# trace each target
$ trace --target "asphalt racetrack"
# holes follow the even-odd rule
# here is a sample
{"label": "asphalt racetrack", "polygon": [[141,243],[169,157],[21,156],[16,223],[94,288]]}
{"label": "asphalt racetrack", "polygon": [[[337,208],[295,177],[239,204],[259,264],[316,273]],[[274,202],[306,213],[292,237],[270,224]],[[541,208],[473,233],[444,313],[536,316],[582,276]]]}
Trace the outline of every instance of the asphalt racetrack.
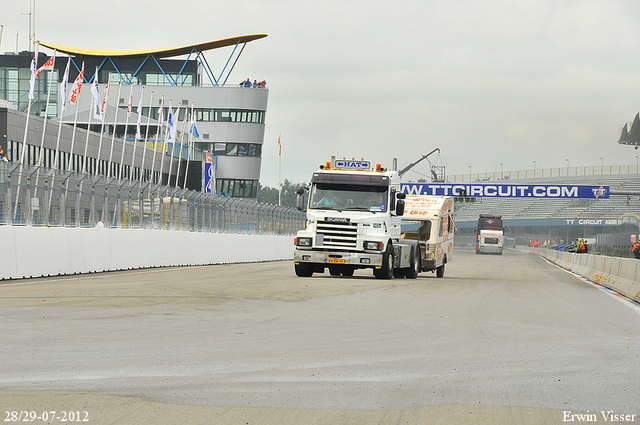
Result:
{"label": "asphalt racetrack", "polygon": [[640,306],[580,279],[533,254],[511,250],[500,256],[479,256],[470,251],[456,250],[442,280],[427,272],[416,279],[377,280],[370,271],[357,271],[352,278],[316,274],[310,278],[296,278],[291,261],[194,267],[152,269],[0,282],[0,415],[4,423],[28,420],[34,424],[76,422],[99,424],[513,424],[556,424],[585,421],[610,422],[603,417],[616,414],[626,422],[640,422]]}

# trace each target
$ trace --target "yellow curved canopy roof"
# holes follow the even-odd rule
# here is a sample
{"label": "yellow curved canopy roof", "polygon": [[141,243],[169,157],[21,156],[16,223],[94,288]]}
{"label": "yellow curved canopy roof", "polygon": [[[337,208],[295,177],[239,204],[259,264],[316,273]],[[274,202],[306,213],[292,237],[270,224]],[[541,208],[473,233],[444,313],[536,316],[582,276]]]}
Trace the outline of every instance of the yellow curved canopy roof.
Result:
{"label": "yellow curved canopy roof", "polygon": [[53,50],[73,56],[122,57],[141,57],[149,55],[153,55],[158,58],[164,58],[180,56],[190,54],[194,48],[200,51],[205,51],[252,41],[266,37],[268,34],[254,34],[229,38],[220,40],[180,47],[160,49],[138,50],[110,50],[88,49],[61,46],[40,41],[35,41],[40,45]]}

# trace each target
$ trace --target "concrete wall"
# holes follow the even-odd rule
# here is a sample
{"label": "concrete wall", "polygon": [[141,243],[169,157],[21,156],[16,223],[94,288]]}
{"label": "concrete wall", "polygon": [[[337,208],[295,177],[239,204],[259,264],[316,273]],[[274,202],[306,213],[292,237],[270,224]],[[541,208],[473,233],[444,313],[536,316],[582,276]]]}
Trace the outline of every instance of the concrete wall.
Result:
{"label": "concrete wall", "polygon": [[0,279],[11,279],[108,271],[167,266],[201,265],[293,259],[293,236],[255,235],[183,232],[139,229],[124,230],[116,229],[92,229],[49,227],[0,226]]}
{"label": "concrete wall", "polygon": [[629,298],[634,300],[640,303],[640,260],[615,257],[610,257],[602,255],[578,254],[539,248],[531,248],[532,251],[566,269],[570,270],[604,286],[623,294]]}

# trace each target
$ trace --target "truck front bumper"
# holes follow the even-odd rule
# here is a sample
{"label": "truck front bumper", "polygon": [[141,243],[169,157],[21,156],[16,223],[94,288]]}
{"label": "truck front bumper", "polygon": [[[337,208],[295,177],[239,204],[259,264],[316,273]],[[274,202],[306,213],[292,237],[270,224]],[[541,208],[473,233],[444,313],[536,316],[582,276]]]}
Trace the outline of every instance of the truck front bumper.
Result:
{"label": "truck front bumper", "polygon": [[500,254],[502,253],[503,247],[498,245],[486,245],[484,246],[480,246],[479,248],[479,252],[483,254]]}
{"label": "truck front bumper", "polygon": [[383,257],[383,253],[347,252],[324,251],[318,250],[303,250],[295,248],[294,251],[294,263],[306,263],[324,266],[347,265],[353,266],[359,268],[370,268],[381,267]]}

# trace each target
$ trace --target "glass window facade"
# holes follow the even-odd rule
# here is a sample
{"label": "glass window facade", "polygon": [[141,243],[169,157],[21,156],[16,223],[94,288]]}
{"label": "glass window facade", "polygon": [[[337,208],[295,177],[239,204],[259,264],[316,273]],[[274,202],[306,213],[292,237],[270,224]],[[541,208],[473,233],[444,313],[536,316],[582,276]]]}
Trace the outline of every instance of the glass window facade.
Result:
{"label": "glass window facade", "polygon": [[248,156],[261,157],[262,144],[242,143],[200,143],[196,142],[196,147],[204,151],[210,152],[217,156]]}
{"label": "glass window facade", "polygon": [[[31,71],[27,68],[18,68],[0,67],[0,97],[14,103],[14,109],[24,112],[28,111]],[[34,94],[34,99],[31,105],[31,113],[39,115],[44,115],[46,107],[51,71],[44,71],[35,79]],[[53,84],[51,84],[51,94],[47,114],[49,118],[57,117],[58,113],[58,70],[53,70]]]}
{"label": "glass window facade", "polygon": [[216,179],[216,193],[222,196],[250,198],[257,198],[258,180],[245,180],[223,179]]}

